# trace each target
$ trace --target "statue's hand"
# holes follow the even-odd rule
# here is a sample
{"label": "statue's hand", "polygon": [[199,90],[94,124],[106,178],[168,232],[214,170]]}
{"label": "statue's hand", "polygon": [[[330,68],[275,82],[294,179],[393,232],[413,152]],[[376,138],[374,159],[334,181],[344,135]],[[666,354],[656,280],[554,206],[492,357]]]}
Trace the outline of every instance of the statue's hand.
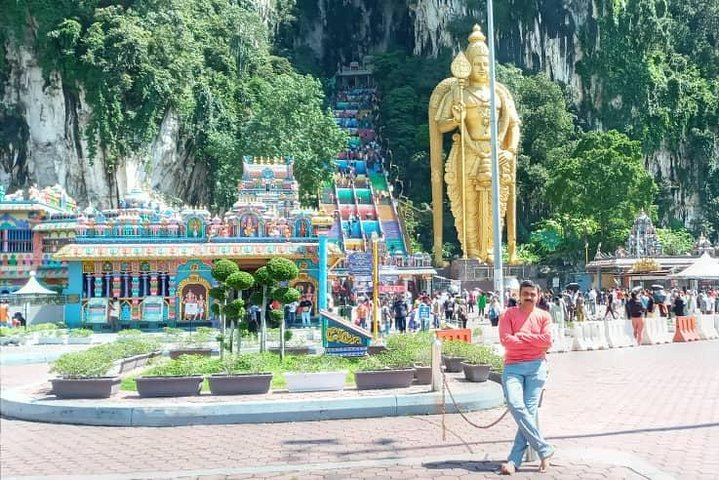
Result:
{"label": "statue's hand", "polygon": [[462,122],[463,112],[464,109],[462,105],[458,104],[456,104],[452,106],[452,117],[454,121],[458,124]]}
{"label": "statue's hand", "polygon": [[499,163],[500,167],[511,166],[513,165],[515,158],[515,154],[508,150],[501,150],[499,153]]}

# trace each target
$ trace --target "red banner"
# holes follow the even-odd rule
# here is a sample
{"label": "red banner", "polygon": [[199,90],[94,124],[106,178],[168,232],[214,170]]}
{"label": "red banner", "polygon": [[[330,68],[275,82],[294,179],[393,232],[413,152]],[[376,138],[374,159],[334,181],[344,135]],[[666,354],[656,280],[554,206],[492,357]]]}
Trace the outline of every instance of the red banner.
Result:
{"label": "red banner", "polygon": [[379,292],[382,293],[403,293],[406,291],[406,287],[403,285],[380,285],[379,288]]}

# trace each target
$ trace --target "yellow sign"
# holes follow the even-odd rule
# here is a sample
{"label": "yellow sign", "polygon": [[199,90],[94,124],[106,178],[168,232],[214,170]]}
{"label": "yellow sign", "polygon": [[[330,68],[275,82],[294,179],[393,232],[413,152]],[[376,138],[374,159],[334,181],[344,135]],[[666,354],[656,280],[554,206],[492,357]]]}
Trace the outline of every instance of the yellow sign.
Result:
{"label": "yellow sign", "polygon": [[361,340],[359,336],[353,335],[347,331],[336,327],[328,327],[326,331],[326,340],[329,342],[334,342],[346,344],[351,345],[361,345]]}

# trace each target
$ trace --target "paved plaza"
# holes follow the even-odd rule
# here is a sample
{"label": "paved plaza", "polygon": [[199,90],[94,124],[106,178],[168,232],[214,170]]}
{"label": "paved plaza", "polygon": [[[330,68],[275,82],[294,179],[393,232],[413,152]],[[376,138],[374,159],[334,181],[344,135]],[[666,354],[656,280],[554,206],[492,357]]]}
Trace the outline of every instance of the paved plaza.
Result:
{"label": "paved plaza", "polygon": [[[294,423],[151,428],[147,427],[96,427],[35,423],[6,419],[0,420],[2,478],[85,479],[195,478],[204,479],[285,478],[290,479],[399,478],[465,479],[498,478],[494,472],[507,452],[514,433],[514,423],[508,416],[492,429],[479,430],[466,423],[459,415],[446,415],[446,440],[442,438],[442,416],[426,416]],[[551,472],[543,475],[536,473],[537,462],[526,464],[514,478],[613,479],[713,479],[719,477],[719,341],[550,355],[551,371],[541,415],[541,427],[558,449]],[[4,366],[2,388],[30,383],[39,366]],[[495,420],[503,412],[502,408],[467,414],[474,423],[485,424]]]}

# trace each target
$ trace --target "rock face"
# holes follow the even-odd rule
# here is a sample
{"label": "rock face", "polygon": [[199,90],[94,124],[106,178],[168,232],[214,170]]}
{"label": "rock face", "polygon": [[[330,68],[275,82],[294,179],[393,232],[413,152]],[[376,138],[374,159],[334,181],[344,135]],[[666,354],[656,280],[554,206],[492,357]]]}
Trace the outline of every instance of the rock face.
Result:
{"label": "rock face", "polygon": [[167,112],[156,137],[146,150],[120,163],[115,171],[108,169],[99,150],[96,158],[90,161],[87,140],[84,134],[91,112],[81,93],[77,95],[66,88],[58,74],[52,73],[45,79],[34,52],[25,46],[7,45],[7,60],[10,66],[8,82],[2,90],[2,121],[13,128],[3,129],[0,141],[0,180],[10,191],[33,184],[40,186],[60,184],[81,204],[92,204],[99,208],[112,208],[131,188],[148,187],[192,203],[207,203],[208,187],[200,180],[208,178],[206,168],[193,158],[180,137],[178,120],[174,112]]}
{"label": "rock face", "polygon": [[[60,76],[50,73],[47,83],[32,51],[10,45],[7,56],[11,71],[6,85],[0,85],[0,180],[9,190],[35,183],[42,186],[59,183],[82,204],[90,202],[101,208],[111,207],[131,188],[141,186],[148,187],[191,203],[209,203],[208,171],[206,165],[194,157],[188,140],[180,137],[180,124],[174,112],[167,112],[153,142],[140,152],[120,163],[115,172],[107,171],[101,152],[91,164],[84,132],[91,112],[81,97],[64,88]],[[484,24],[486,11],[473,11],[465,0],[304,0],[291,36],[295,51],[305,51],[320,61],[326,71],[395,45],[403,45],[416,55],[435,55],[443,48],[456,49],[465,44],[472,17]],[[583,56],[579,33],[584,26],[600,42],[596,19],[602,14],[604,0],[540,0],[533,2],[508,0],[495,3],[495,18],[518,18],[510,27],[496,30],[498,62],[512,63],[528,70],[546,72],[550,78],[571,85],[577,107],[601,98],[601,84],[595,77],[585,86],[575,67]],[[700,179],[678,177],[691,163],[686,157],[660,151],[646,157],[647,168],[663,181],[673,185],[674,214],[688,226],[701,215]],[[271,0],[255,0],[261,15],[275,32],[277,25],[272,25],[276,4]],[[600,122],[586,113],[582,119],[588,126],[601,127]]]}

